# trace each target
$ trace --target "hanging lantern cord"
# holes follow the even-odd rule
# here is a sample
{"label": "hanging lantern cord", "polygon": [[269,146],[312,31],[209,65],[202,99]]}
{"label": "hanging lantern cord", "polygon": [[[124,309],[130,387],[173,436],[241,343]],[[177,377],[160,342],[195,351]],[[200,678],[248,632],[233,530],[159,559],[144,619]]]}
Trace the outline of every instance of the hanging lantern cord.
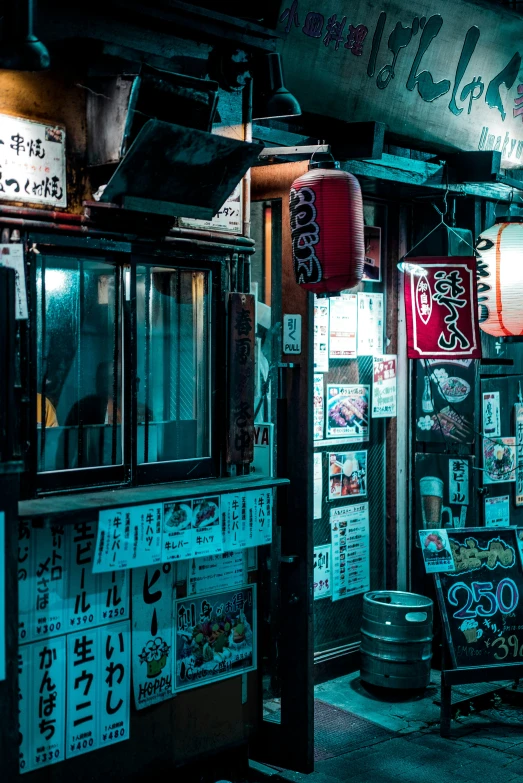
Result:
{"label": "hanging lantern cord", "polygon": [[[316,155],[319,154],[319,150],[321,146],[324,146],[325,142],[320,143],[319,141],[318,143],[318,147],[312,154],[310,160],[311,163]],[[322,152],[321,154],[324,155],[328,154],[334,164],[336,164],[336,160],[333,155],[329,148],[329,153]]]}

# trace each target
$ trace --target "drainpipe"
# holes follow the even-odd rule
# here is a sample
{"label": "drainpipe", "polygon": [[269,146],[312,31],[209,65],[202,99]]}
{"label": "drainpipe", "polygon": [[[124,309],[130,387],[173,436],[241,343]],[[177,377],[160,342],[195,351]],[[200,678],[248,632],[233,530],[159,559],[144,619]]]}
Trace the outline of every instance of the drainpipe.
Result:
{"label": "drainpipe", "polygon": [[2,23],[2,40],[0,46],[0,69],[20,71],[37,71],[49,68],[50,58],[47,48],[34,34],[33,30],[34,8],[34,0],[12,0],[4,4],[4,13]]}
{"label": "drainpipe", "polygon": [[[252,126],[253,104],[253,81],[250,77],[246,83],[243,92],[243,118],[245,130],[245,141],[252,144]],[[243,180],[243,236],[249,238],[251,231],[251,168],[246,173]],[[242,290],[247,293],[250,293],[251,278],[250,255],[243,255],[243,271]]]}

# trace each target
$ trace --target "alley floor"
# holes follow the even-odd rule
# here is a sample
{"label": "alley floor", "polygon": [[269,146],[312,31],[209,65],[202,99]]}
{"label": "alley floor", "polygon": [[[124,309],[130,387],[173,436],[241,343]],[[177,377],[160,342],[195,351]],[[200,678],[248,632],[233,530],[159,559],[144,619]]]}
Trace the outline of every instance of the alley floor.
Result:
{"label": "alley floor", "polygon": [[439,732],[439,672],[433,672],[430,685],[425,692],[402,697],[392,691],[385,701],[381,695],[364,688],[358,672],[315,687],[315,772],[308,776],[266,766],[252,771],[268,775],[272,783],[338,783],[343,780],[352,783],[443,783],[450,781],[461,783],[523,783],[523,690],[504,683],[486,686],[469,686],[453,689],[453,704],[452,739],[441,739]]}

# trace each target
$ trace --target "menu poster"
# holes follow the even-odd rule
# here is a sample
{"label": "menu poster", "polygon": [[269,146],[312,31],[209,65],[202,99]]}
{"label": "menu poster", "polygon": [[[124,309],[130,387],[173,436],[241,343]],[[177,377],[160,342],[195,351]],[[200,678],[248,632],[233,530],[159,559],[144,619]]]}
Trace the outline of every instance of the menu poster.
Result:
{"label": "menu poster", "polygon": [[324,396],[324,384],[323,375],[320,373],[315,373],[314,376],[313,399],[313,440],[322,440],[324,436],[324,407],[325,403]]}
{"label": "menu poster", "polygon": [[329,477],[329,500],[358,496],[363,496],[367,494],[367,451],[352,451],[354,452],[328,453]]}
{"label": "menu poster", "polygon": [[386,355],[382,356],[375,356],[373,360],[372,410],[372,418],[395,417],[397,413],[397,356],[393,355]]}
{"label": "menu poster", "polygon": [[365,293],[357,293],[358,302],[357,351],[358,356],[375,355],[383,355],[383,350],[384,315],[383,302],[383,294]]}
{"label": "menu poster", "polygon": [[338,296],[330,299],[329,353],[329,359],[348,359],[357,357],[358,323],[358,294],[342,293]]}
{"label": "menu poster", "polygon": [[128,621],[98,628],[102,675],[100,683],[100,701],[102,706],[100,710],[99,735],[99,747],[104,747],[129,739],[131,684],[131,636],[130,625]]}
{"label": "menu poster", "polygon": [[162,504],[152,504],[133,507],[131,511],[131,538],[128,568],[146,565],[150,565],[161,562],[162,556],[162,531],[163,511]]}
{"label": "menu poster", "polygon": [[365,225],[364,228],[365,254],[363,276],[361,280],[371,282],[381,282],[381,227]]}
{"label": "menu poster", "polygon": [[66,663],[66,636],[36,642],[23,648],[19,664],[22,669],[19,686],[19,720],[22,737],[20,759],[20,772],[24,773],[63,761],[65,757]]}
{"label": "menu poster", "polygon": [[516,445],[516,465],[515,504],[517,506],[523,505],[523,403],[518,403],[514,405],[515,413]]}
{"label": "menu poster", "polygon": [[322,463],[322,452],[316,452],[313,456],[313,490],[314,512],[314,519],[321,519],[322,517],[323,480]]}
{"label": "menu poster", "polygon": [[100,510],[98,517],[98,535],[95,560],[93,566],[93,572],[98,573],[113,570],[129,569],[131,545],[131,508],[120,509]]}
{"label": "menu poster", "polygon": [[503,496],[495,497],[485,497],[485,527],[506,527],[510,525],[510,498],[508,494]]}
{"label": "menu poster", "polygon": [[314,300],[314,368],[315,372],[325,373],[329,371],[329,318],[330,300],[327,298],[319,298],[315,295]]}
{"label": "menu poster", "polygon": [[516,482],[516,441],[515,437],[507,437],[499,438],[483,437],[483,484],[490,484],[512,482]]}
{"label": "menu poster", "polygon": [[248,497],[249,521],[251,517],[251,509],[252,511],[252,533],[250,528],[249,533],[250,539],[249,543],[250,547],[261,546],[272,543],[273,521],[273,488],[268,488],[257,491],[253,491],[246,493]]}
{"label": "menu poster", "polygon": [[247,585],[215,593],[185,598],[176,602],[175,611],[176,621],[175,644],[175,691],[186,690],[251,671],[256,668],[256,596],[255,585]]}
{"label": "menu poster", "polygon": [[472,496],[471,485],[473,466],[473,458],[439,454],[424,454],[416,453],[415,458],[415,516],[417,529],[436,529],[461,528],[473,524],[472,515],[469,511]]}
{"label": "menu poster", "polygon": [[65,602],[67,591],[67,560],[64,527],[56,525],[52,525],[41,528],[33,528],[32,545],[35,549],[35,558],[32,564],[34,569],[31,581],[31,620],[28,632],[28,639],[36,639],[59,635],[65,633]]}
{"label": "menu poster", "polygon": [[331,566],[332,556],[332,548],[330,544],[314,547],[313,560],[313,580],[314,600],[332,596]]}
{"label": "menu poster", "polygon": [[247,551],[229,552],[214,556],[210,556],[194,559],[188,563],[188,571],[187,592],[189,596],[209,593],[234,587],[238,587],[247,582]]}
{"label": "menu poster", "polygon": [[366,592],[370,589],[369,520],[369,507],[367,502],[359,504],[332,508],[330,514],[332,550],[332,600],[336,601],[354,595]]}
{"label": "menu poster", "polygon": [[446,446],[447,442],[467,444],[473,443],[475,436],[475,401],[476,363],[470,359],[456,360],[415,360],[416,382],[416,438],[418,442],[442,444]]}
{"label": "menu poster", "polygon": [[220,503],[220,496],[214,496],[195,499],[193,502],[192,543],[192,556],[199,557],[212,554],[221,554],[224,546],[221,520]]}
{"label": "menu poster", "polygon": [[132,673],[135,708],[139,710],[168,699],[172,697],[173,686],[174,598],[174,564],[166,563],[162,565],[135,569],[132,575]]}
{"label": "menu poster", "polygon": [[488,392],[482,394],[483,433],[484,436],[493,437],[493,438],[500,437],[501,433],[500,410],[500,396],[499,392]]}
{"label": "menu poster", "polygon": [[369,440],[369,386],[356,384],[344,385],[335,385],[327,384],[327,438],[344,438],[348,440],[365,441]]}
{"label": "menu poster", "polygon": [[170,502],[164,503],[163,521],[162,560],[166,562],[190,558],[193,553],[192,523],[193,515],[193,500],[185,500],[178,502]]}
{"label": "menu poster", "polygon": [[248,514],[247,508],[248,508],[246,493],[239,493],[235,494],[229,494],[223,497],[221,505],[222,511],[222,525],[224,540],[224,547],[225,551],[235,551],[247,548],[249,541]]}
{"label": "menu poster", "polygon": [[455,567],[447,531],[442,529],[432,529],[428,530],[420,530],[419,532],[422,554],[426,573],[433,573],[454,571]]}

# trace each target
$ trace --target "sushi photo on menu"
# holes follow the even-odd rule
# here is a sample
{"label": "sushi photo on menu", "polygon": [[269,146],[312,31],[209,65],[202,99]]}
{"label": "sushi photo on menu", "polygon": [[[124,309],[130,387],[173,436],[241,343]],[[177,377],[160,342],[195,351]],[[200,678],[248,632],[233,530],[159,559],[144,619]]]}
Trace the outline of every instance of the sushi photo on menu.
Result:
{"label": "sushi photo on menu", "polygon": [[369,407],[370,387],[366,385],[353,384],[349,385],[329,385],[327,387],[327,438],[345,438],[357,441],[367,441],[369,437]]}

